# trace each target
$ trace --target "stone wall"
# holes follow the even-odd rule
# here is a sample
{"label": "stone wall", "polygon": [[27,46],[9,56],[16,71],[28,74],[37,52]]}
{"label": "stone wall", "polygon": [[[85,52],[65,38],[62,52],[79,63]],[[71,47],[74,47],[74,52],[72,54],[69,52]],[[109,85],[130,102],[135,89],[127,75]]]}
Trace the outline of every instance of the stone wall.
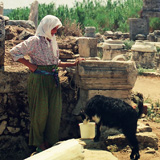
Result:
{"label": "stone wall", "polygon": [[0,34],[1,32],[0,37],[0,69],[3,69],[4,64],[4,60],[5,48],[5,22],[3,16],[0,15]]}
{"label": "stone wall", "polygon": [[[28,155],[30,149],[28,145],[29,130],[30,124],[29,112],[27,92],[27,80],[29,72],[28,68],[24,67],[4,66],[4,72],[0,72],[0,129],[0,159],[2,159],[1,157],[9,155],[9,153],[4,152],[7,150],[8,152],[12,151],[13,152],[22,151]],[[71,89],[69,81],[67,76],[65,76],[65,72],[60,71],[61,82],[62,92],[62,97],[63,101],[62,103],[63,107],[61,120],[61,124],[59,136],[60,136],[60,140],[64,140],[72,138],[76,138],[80,137],[79,127],[78,125],[80,121],[72,114],[73,109],[77,102],[75,95],[75,90]],[[14,148],[13,146],[14,143]]]}

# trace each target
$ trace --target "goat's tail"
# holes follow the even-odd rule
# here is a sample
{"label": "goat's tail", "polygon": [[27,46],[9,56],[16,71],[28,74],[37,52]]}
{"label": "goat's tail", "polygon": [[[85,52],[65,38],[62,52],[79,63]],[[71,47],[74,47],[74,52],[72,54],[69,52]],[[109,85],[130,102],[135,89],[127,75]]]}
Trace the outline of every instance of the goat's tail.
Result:
{"label": "goat's tail", "polygon": [[[135,94],[131,97],[132,101],[138,105],[139,112],[138,113],[138,120],[140,118],[143,112],[143,95],[141,93],[137,93]],[[138,100],[137,98],[138,96]]]}

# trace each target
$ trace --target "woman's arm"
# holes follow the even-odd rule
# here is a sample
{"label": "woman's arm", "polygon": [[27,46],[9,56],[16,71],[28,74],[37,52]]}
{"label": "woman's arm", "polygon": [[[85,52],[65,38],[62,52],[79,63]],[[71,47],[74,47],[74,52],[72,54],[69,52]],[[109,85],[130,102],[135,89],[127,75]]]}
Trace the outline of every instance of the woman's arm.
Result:
{"label": "woman's arm", "polygon": [[74,61],[76,62],[70,63],[72,62],[60,62],[58,65],[58,67],[70,67],[75,66],[81,61],[85,59],[83,58],[78,58]]}
{"label": "woman's arm", "polygon": [[28,67],[31,71],[32,72],[33,72],[37,69],[37,65],[31,63],[27,60],[25,58],[22,58],[18,59],[18,61]]}

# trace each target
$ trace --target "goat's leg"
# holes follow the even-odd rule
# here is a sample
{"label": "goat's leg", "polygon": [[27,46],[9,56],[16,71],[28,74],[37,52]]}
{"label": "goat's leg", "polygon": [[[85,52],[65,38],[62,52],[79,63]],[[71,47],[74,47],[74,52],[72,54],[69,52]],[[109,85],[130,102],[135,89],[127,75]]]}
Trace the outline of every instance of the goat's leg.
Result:
{"label": "goat's leg", "polygon": [[99,124],[96,123],[96,136],[95,134],[94,141],[97,142],[98,142],[101,134],[100,129],[101,123],[97,123]]}
{"label": "goat's leg", "polygon": [[138,160],[140,157],[139,151],[138,140],[137,140],[135,131],[131,130],[128,128],[127,127],[127,131],[124,131],[124,133],[130,144],[132,151],[130,157],[130,159],[134,160]]}

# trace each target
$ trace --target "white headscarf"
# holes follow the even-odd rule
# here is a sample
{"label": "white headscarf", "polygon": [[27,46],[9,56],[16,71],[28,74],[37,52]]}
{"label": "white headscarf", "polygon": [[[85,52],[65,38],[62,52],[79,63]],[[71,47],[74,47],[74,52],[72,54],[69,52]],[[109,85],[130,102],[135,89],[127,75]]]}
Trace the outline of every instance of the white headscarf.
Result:
{"label": "white headscarf", "polygon": [[41,21],[37,28],[35,35],[37,36],[41,36],[45,37],[46,40],[49,46],[50,46],[50,44],[47,39],[47,38],[51,40],[53,52],[54,56],[57,56],[57,53],[58,47],[55,35],[52,36],[51,34],[51,30],[56,27],[58,26],[59,29],[62,25],[61,21],[55,16],[51,15],[48,15],[44,17]]}

